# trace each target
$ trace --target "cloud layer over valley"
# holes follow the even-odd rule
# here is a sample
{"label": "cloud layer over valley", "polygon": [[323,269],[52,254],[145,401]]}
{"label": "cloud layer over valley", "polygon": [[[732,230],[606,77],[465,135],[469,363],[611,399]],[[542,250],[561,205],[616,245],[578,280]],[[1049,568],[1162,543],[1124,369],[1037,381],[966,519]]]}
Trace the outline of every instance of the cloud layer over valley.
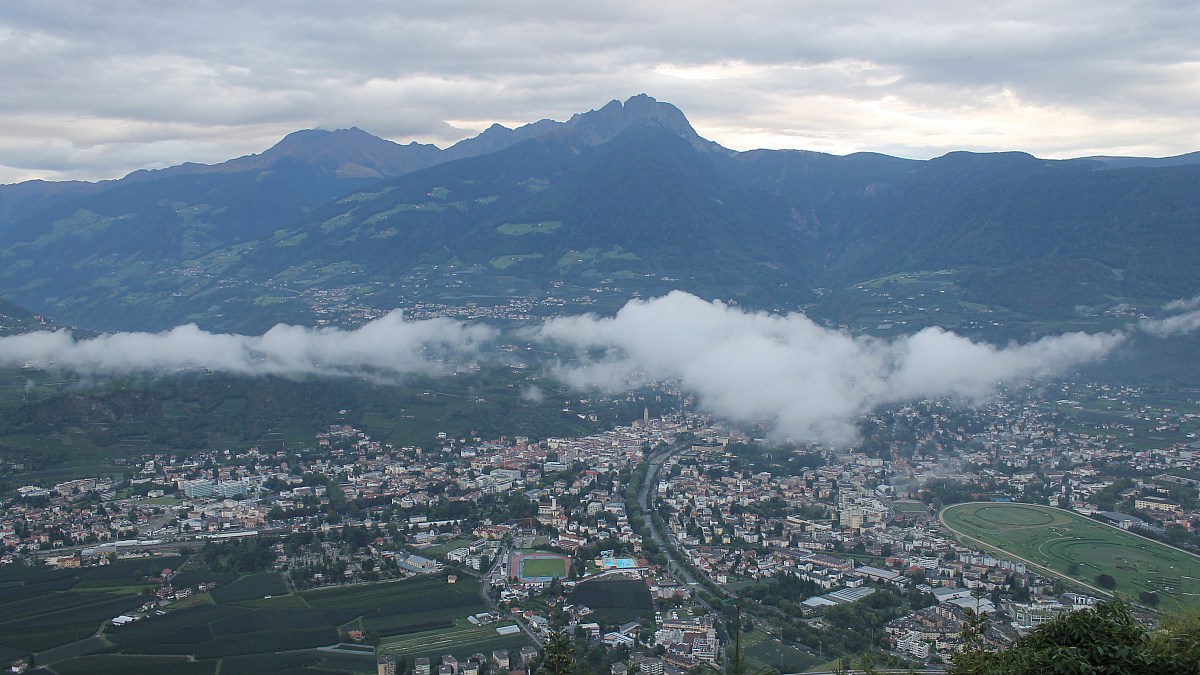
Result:
{"label": "cloud layer over valley", "polygon": [[1070,333],[1000,348],[972,341],[935,327],[893,340],[859,337],[819,326],[801,314],[777,315],[749,312],[677,292],[656,299],[630,302],[611,319],[590,315],[553,319],[540,328],[539,337],[579,350],[581,364],[559,364],[558,377],[577,387],[595,386],[611,391],[627,388],[640,379],[675,379],[698,396],[701,406],[722,417],[741,422],[769,421],[778,436],[844,442],[855,438],[854,420],[878,405],[925,397],[956,397],[970,401],[989,396],[997,384],[1035,377],[1050,377],[1106,355],[1125,339],[1122,333]]}
{"label": "cloud layer over valley", "polygon": [[113,375],[200,370],[243,375],[307,376],[312,375],[355,376],[386,378],[402,375],[436,373],[476,357],[482,345],[497,335],[495,329],[482,325],[472,325],[445,319],[406,322],[398,310],[353,330],[302,327],[280,324],[260,336],[208,333],[191,324],[160,333],[115,333],[76,341],[68,331],[44,331],[0,338],[0,364],[17,365],[53,366],[88,375]]}
{"label": "cloud layer over valley", "polygon": [[[1079,366],[1102,359],[1136,333],[1162,338],[1200,330],[1200,298],[1165,305],[1162,318],[1144,319],[1121,330],[1104,333],[1065,333],[1022,344],[994,345],[973,341],[936,327],[888,340],[858,336],[821,326],[801,314],[776,315],[747,311],[680,292],[657,298],[631,301],[612,317],[585,315],[550,319],[537,326],[505,334],[492,327],[443,319],[406,321],[398,310],[353,330],[278,325],[260,336],[208,333],[191,324],[161,333],[117,333],[77,340],[66,331],[44,331],[0,338],[0,365],[49,367],[96,376],[202,370],[244,375],[364,377],[390,381],[409,374],[444,374],[475,360],[504,362],[501,350],[493,348],[499,339],[532,340],[557,349],[561,359],[548,367],[566,385],[581,390],[624,391],[654,380],[674,380],[696,397],[704,410],[738,423],[768,422],[777,437],[844,443],[855,438],[855,421],[877,406],[923,398],[954,398],[970,403],[990,397],[1000,384],[1062,375]],[[542,389],[532,386],[521,393],[525,401],[535,404],[547,398]]]}

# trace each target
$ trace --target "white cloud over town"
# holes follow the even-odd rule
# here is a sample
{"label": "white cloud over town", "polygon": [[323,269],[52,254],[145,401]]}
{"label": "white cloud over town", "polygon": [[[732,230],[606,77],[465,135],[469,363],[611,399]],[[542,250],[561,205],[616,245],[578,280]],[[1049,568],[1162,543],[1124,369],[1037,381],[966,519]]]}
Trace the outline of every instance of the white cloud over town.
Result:
{"label": "white cloud over town", "polygon": [[674,379],[697,396],[701,407],[719,416],[743,423],[767,421],[778,436],[844,442],[855,438],[854,422],[876,406],[928,397],[981,401],[994,393],[998,384],[1060,375],[1077,366],[1104,358],[1125,339],[1123,333],[1069,333],[1001,347],[973,341],[935,327],[891,340],[862,337],[818,325],[801,314],[775,315],[746,311],[677,291],[661,298],[630,302],[613,317],[589,315],[551,319],[537,332],[540,338],[576,350],[577,359],[558,365],[557,376],[574,387],[620,391],[646,380]]}
{"label": "white cloud over town", "polygon": [[[925,398],[951,398],[969,405],[989,399],[1001,385],[1060,376],[1109,356],[1136,333],[1165,338],[1200,331],[1200,299],[1182,300],[1165,306],[1160,317],[1138,321],[1124,330],[1101,333],[1074,332],[1048,336],[1030,342],[996,345],[972,340],[937,327],[889,339],[860,336],[819,325],[802,314],[773,314],[745,310],[677,291],[658,298],[630,301],[613,316],[581,315],[549,319],[533,327],[505,332],[490,326],[447,319],[405,320],[399,310],[355,329],[317,328],[280,324],[259,336],[211,333],[190,324],[160,333],[122,332],[80,339],[65,331],[42,331],[0,338],[0,365],[53,367],[88,375],[162,374],[198,370],[253,376],[318,377],[357,377],[394,382],[406,375],[451,373],[473,362],[506,363],[499,340],[535,341],[558,351],[558,362],[545,365],[559,381],[577,390],[625,391],[655,380],[673,380],[694,395],[704,410],[738,423],[768,422],[777,437],[847,443],[855,437],[855,421],[878,406]],[[521,399],[534,403],[544,401],[547,393],[533,385],[521,390]]]}

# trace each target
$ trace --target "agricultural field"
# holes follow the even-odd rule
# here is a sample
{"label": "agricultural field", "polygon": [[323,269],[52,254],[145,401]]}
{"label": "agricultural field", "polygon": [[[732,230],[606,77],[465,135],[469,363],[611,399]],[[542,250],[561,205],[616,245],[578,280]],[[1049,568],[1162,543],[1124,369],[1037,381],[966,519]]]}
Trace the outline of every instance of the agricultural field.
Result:
{"label": "agricultural field", "polygon": [[495,270],[505,270],[526,260],[537,260],[543,258],[543,254],[539,253],[533,254],[516,254],[497,257],[490,260],[489,263]]}
{"label": "agricultural field", "polygon": [[211,592],[212,599],[218,603],[226,603],[255,600],[270,596],[280,596],[288,593],[287,587],[281,575],[275,571],[267,573],[246,575],[227,585],[219,586]]}
{"label": "agricultural field", "polygon": [[460,577],[456,584],[449,584],[445,575],[433,575],[410,580],[306,591],[299,594],[310,607],[347,611],[360,618],[364,630],[373,631],[384,637],[452,627],[455,621],[488,610],[480,595],[480,581],[471,577]]}
{"label": "agricultural field", "polygon": [[196,660],[183,656],[152,656],[95,654],[53,664],[53,670],[63,675],[87,674],[110,675],[158,675],[162,673],[189,675],[211,675],[219,671],[223,675],[256,675],[274,673],[309,673],[316,675],[323,673],[353,673],[372,674],[376,672],[376,660],[372,651],[358,653],[312,650],[302,650],[293,652],[224,657],[220,659],[206,659]]}
{"label": "agricultural field", "polygon": [[165,567],[175,567],[182,560],[179,556],[122,560],[103,567],[58,570],[45,567],[6,566],[0,570],[0,646],[22,651],[40,652],[87,638],[96,633],[107,620],[138,607],[147,600],[140,592],[149,585],[143,581],[147,576],[156,575]]}
{"label": "agricultural field", "polygon": [[[374,646],[359,645],[357,649],[350,649],[344,644],[341,648],[320,650],[318,654],[321,660],[317,666],[309,666],[325,671],[334,671],[342,673],[357,673],[364,672],[373,675],[377,674],[377,664]],[[257,675],[261,670],[246,675]],[[314,673],[306,673],[306,675],[318,675]],[[229,675],[224,669],[224,664],[222,672]]]}
{"label": "agricultural field", "polygon": [[618,581],[598,581],[581,583],[574,587],[571,598],[572,603],[592,608],[595,612],[588,618],[603,625],[617,625],[645,617],[653,617],[654,612],[652,599],[645,583],[639,580],[620,580]]}
{"label": "agricultural field", "polygon": [[246,608],[207,605],[145,618],[131,625],[108,629],[108,639],[119,646],[120,653],[134,654],[193,655],[198,658],[212,658],[268,652],[297,650],[334,644],[339,640],[337,626],[354,618],[350,613],[335,610]]}
{"label": "agricultural field", "polygon": [[183,657],[156,657],[109,655],[100,655],[84,656],[54,665],[54,671],[62,675],[156,675],[160,673],[177,673],[181,675],[214,675],[217,669],[217,661],[193,661]]}
{"label": "agricultural field", "polygon": [[[63,673],[119,673],[131,675],[143,672],[220,673],[279,672],[375,672],[373,652],[316,649],[339,643],[343,630],[359,627],[385,638],[451,630],[467,624],[466,617],[488,610],[479,595],[480,582],[470,576],[450,585],[445,575],[400,581],[289,593],[281,575],[274,572],[229,577],[210,594],[197,595],[160,615],[152,614],[124,626],[109,625],[109,620],[144,604],[145,577],[158,574],[165,567],[188,567],[180,556],[119,561],[109,566],[76,570],[7,566],[0,570],[0,654],[34,653],[39,663]],[[500,636],[493,633],[479,644],[524,644],[522,636]],[[208,576],[201,567],[189,570],[196,579]]]}
{"label": "agricultural field", "polygon": [[820,659],[798,648],[783,644],[763,631],[756,630],[742,636],[742,644],[745,672],[763,672],[777,668],[779,672],[802,672],[820,663]]}
{"label": "agricultural field", "polygon": [[1156,593],[1164,610],[1186,606],[1200,607],[1200,558],[1175,548],[1097,522],[1075,513],[1050,507],[1015,503],[968,503],[952,505],[942,510],[941,519],[946,526],[964,538],[1030,563],[1059,577],[1095,588],[1097,575],[1108,574],[1117,582],[1114,591],[1137,602],[1140,592]]}
{"label": "agricultural field", "polygon": [[452,627],[384,639],[380,647],[380,652],[406,658],[409,663],[422,656],[434,658],[449,653],[464,661],[473,654],[482,653],[489,655],[495,649],[507,649],[511,652],[531,644],[531,640],[522,632],[510,635],[501,635],[495,629],[512,623],[498,623],[475,625],[461,620]]}

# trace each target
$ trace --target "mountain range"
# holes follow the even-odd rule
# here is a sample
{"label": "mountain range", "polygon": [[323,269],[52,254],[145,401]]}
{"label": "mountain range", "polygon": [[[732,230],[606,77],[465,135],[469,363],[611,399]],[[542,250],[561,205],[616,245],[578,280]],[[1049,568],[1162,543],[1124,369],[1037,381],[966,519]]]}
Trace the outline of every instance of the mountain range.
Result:
{"label": "mountain range", "polygon": [[1022,153],[952,153],[926,162],[864,152],[845,156],[794,150],[731,151],[699,136],[679,109],[641,94],[562,121],[544,120],[513,129],[496,125],[451,147],[392,143],[358,129],[297,131],[264,152],[213,165],[186,164],[97,183],[36,181],[0,187],[0,296],[64,323],[99,329],[161,329],[188,321],[219,329],[258,330],[278,321],[311,323],[329,319],[330,306],[387,308],[425,303],[490,305],[518,298],[624,298],[677,288],[754,307],[821,311],[836,319],[856,290],[902,279],[926,282],[937,272],[961,306],[1026,319],[1076,318],[1079,307],[1190,297],[1200,292],[1200,274],[1192,252],[1200,249],[1200,152],[1173,158],[1097,157],[1050,161]]}

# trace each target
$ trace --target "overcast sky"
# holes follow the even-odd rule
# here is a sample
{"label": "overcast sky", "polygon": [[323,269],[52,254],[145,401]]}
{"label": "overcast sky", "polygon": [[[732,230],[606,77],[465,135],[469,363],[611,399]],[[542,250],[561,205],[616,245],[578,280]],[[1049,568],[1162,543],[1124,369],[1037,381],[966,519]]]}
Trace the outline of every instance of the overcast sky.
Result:
{"label": "overcast sky", "polygon": [[1192,0],[1081,0],[971,3],[958,0],[671,2],[453,1],[423,2],[233,1],[104,3],[2,0],[0,15],[0,181],[116,178],[136,168],[170,166],[184,161],[215,162],[264,149],[296,129],[358,127],[393,140],[450,144],[497,122],[511,126],[546,118],[559,119],[643,92],[681,107],[700,134],[733,149],[800,148],[844,154],[861,149],[923,159],[954,150],[1025,150],[1046,158],[1110,154],[1166,156],[1200,149],[1200,4]]}

